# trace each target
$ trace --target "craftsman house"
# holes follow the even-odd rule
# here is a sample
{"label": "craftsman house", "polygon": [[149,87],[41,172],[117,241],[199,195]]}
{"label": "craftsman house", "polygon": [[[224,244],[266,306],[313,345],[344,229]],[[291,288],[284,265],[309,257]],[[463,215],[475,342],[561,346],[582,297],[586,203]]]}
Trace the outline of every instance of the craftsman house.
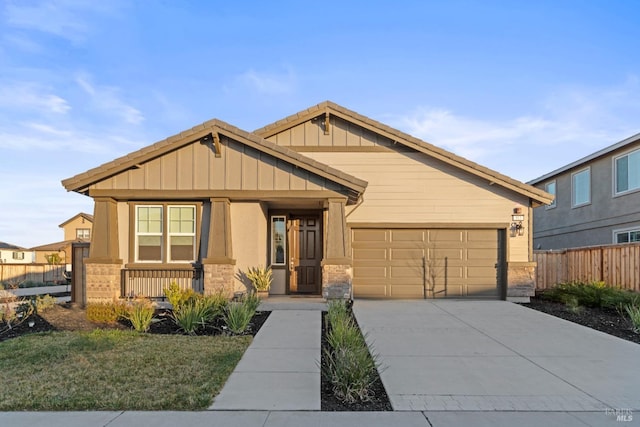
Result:
{"label": "craftsman house", "polygon": [[93,197],[95,204],[93,233],[89,258],[85,259],[87,299],[92,300],[133,295],[160,296],[170,280],[205,293],[244,290],[247,285],[242,274],[250,266],[269,265],[275,271],[271,294],[313,294],[331,297],[421,298],[460,297],[501,299],[532,295],[534,287],[531,229],[532,207],[552,203],[549,193],[517,181],[333,103],[325,102],[250,133],[218,120],[212,120],[123,157],[63,181],[64,188]]}

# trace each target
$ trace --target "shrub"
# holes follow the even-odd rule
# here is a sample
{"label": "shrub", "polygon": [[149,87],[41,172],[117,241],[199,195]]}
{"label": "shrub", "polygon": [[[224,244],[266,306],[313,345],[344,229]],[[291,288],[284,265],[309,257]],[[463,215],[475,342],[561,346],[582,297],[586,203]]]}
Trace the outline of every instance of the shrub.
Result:
{"label": "shrub", "polygon": [[365,338],[359,330],[345,301],[331,301],[328,306],[328,311],[326,316],[327,328],[327,339],[330,349],[324,351],[325,365],[322,374],[332,385],[333,391],[336,397],[348,403],[354,403],[358,401],[366,401],[371,399],[371,388],[376,378],[376,371],[380,366],[377,354],[369,352]]}
{"label": "shrub", "polygon": [[195,299],[198,295],[191,289],[181,289],[176,282],[172,282],[168,288],[164,288],[163,291],[164,294],[167,298],[172,306],[173,310],[179,310],[181,306]]}
{"label": "shrub", "polygon": [[212,306],[203,298],[194,298],[185,303],[180,305],[178,309],[174,309],[172,315],[175,322],[186,334],[193,335],[195,334],[199,327],[203,326],[212,319],[214,313],[211,312]]}
{"label": "shrub", "polygon": [[249,267],[246,273],[247,278],[249,279],[257,291],[269,291],[272,281],[272,271],[270,267]]}
{"label": "shrub", "polygon": [[232,302],[227,305],[224,315],[224,320],[230,332],[234,334],[241,334],[246,331],[253,316],[255,311],[251,309],[251,304],[246,303],[246,300],[242,302]]}
{"label": "shrub", "polygon": [[36,313],[40,313],[44,311],[53,307],[57,302],[55,298],[50,295],[46,294],[47,295],[41,295],[36,297],[32,299],[32,304],[34,305]]}
{"label": "shrub", "polygon": [[255,293],[251,293],[244,295],[241,300],[241,302],[245,304],[252,313],[255,313],[261,301],[257,294]]}
{"label": "shrub", "polygon": [[103,302],[99,303],[89,303],[86,307],[86,316],[89,321],[100,323],[113,323],[117,322],[118,318],[122,317],[122,305],[115,302]]}
{"label": "shrub", "polygon": [[588,283],[574,282],[568,283],[561,283],[543,293],[543,298],[567,304],[574,304],[575,300],[579,306],[607,308],[613,309],[621,304],[626,305],[638,299],[637,295],[633,293],[619,288],[607,286],[605,282],[594,282]]}
{"label": "shrub", "polygon": [[155,310],[151,302],[145,298],[138,298],[132,302],[123,310],[122,317],[129,321],[137,332],[147,332],[152,322]]}
{"label": "shrub", "polygon": [[221,316],[224,312],[224,310],[228,303],[229,302],[225,295],[221,292],[206,296],[197,296],[197,298],[202,298],[203,302],[208,308],[209,319],[207,320],[212,320],[216,317]]}
{"label": "shrub", "polygon": [[634,332],[640,333],[640,305],[636,304],[630,304],[625,306],[625,310],[631,322],[632,326]]}

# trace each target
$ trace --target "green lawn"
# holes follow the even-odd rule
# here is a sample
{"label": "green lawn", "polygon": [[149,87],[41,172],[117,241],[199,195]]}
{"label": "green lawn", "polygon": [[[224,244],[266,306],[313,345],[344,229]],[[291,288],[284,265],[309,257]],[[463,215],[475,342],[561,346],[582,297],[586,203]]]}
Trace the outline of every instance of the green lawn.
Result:
{"label": "green lawn", "polygon": [[89,333],[71,332],[59,332],[29,335],[0,342],[0,365],[2,381],[0,387],[0,411],[41,410],[195,410],[207,408],[220,390],[252,340],[250,336],[227,337],[217,336],[190,336],[141,334],[129,331],[97,330]]}

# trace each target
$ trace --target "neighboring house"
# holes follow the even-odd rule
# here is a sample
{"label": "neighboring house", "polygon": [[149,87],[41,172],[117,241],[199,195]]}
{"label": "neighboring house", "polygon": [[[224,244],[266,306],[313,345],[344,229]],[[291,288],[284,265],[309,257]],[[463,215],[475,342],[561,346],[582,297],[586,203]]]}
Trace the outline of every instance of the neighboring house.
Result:
{"label": "neighboring house", "polygon": [[91,238],[91,234],[93,226],[93,216],[85,213],[79,213],[58,226],[63,229],[64,235],[64,240],[31,248],[36,254],[35,263],[49,263],[66,264],[69,271],[71,268],[72,246],[73,242],[89,242]]}
{"label": "neighboring house", "polygon": [[35,259],[35,255],[33,251],[14,245],[4,242],[0,242],[0,263],[8,263],[19,264],[32,263]]}
{"label": "neighboring house", "polygon": [[353,296],[392,298],[475,297],[495,299],[533,295],[535,271],[530,231],[532,207],[553,201],[550,195],[335,104],[324,102],[251,133],[216,119],[63,181],[64,188],[93,197],[95,223],[89,258],[85,259],[87,300],[106,299],[135,294],[162,296],[162,286],[173,280],[206,292],[245,290],[242,273],[250,266],[269,265],[275,270],[271,294],[303,294],[348,297],[353,283]]}
{"label": "neighboring house", "polygon": [[534,248],[545,250],[634,242],[640,242],[640,133],[531,181],[530,184],[555,195],[555,201],[550,205],[534,209]]}

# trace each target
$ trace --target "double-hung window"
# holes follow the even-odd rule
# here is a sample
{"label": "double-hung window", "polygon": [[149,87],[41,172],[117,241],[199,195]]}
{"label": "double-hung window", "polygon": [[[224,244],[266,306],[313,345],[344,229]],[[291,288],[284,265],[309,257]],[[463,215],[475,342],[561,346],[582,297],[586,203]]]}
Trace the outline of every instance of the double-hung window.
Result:
{"label": "double-hung window", "polygon": [[195,260],[196,255],[196,206],[192,205],[136,205],[135,210],[135,262],[191,262]]}
{"label": "double-hung window", "polygon": [[545,208],[549,209],[557,207],[556,206],[556,198],[557,200],[556,191],[556,181],[554,180],[550,182],[548,182],[545,186],[545,191],[550,194],[554,196],[554,198],[552,202]]}
{"label": "double-hung window", "polygon": [[629,191],[640,189],[640,149],[625,154],[615,158],[615,181],[614,186],[616,194],[623,193]]}
{"label": "double-hung window", "polygon": [[575,207],[591,203],[591,190],[590,169],[586,168],[572,174],[572,206]]}

